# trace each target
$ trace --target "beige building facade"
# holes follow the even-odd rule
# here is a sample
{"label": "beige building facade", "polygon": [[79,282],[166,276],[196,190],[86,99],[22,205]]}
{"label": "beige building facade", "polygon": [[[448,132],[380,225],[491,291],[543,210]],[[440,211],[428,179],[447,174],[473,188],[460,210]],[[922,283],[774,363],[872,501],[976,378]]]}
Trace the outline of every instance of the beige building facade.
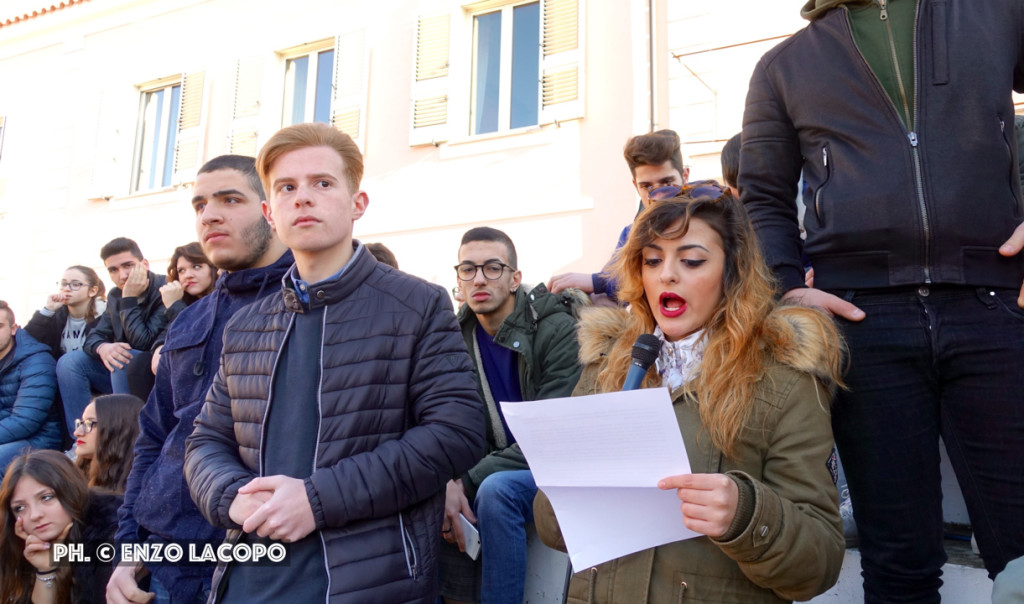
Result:
{"label": "beige building facade", "polygon": [[489,225],[506,230],[517,243],[525,281],[535,284],[560,271],[597,271],[609,257],[620,229],[632,219],[638,203],[620,150],[629,136],[661,128],[674,128],[683,138],[692,178],[718,178],[720,146],[739,130],[751,68],[765,51],[804,25],[797,0],[723,0],[711,3],[688,0],[257,0],[6,0],[0,10],[0,297],[9,301],[23,322],[41,305],[66,266],[79,263],[102,269],[97,250],[108,240],[123,235],[137,240],[155,272],[162,273],[173,249],[195,238],[189,198],[196,170],[206,160],[224,153],[253,154],[281,126],[301,121],[326,121],[351,134],[366,154],[364,186],[370,197],[368,212],[354,227],[360,240],[382,242],[394,251],[403,270],[448,287],[455,285],[453,270],[459,238],[470,226]]}

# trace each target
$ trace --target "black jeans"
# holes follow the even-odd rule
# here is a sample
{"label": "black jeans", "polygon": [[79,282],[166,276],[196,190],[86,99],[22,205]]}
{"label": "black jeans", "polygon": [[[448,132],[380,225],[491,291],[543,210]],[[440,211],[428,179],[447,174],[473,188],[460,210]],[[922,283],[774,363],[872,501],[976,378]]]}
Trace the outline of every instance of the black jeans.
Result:
{"label": "black jeans", "polygon": [[955,286],[936,286],[882,291],[832,291],[863,309],[867,317],[861,322],[838,321],[850,351],[850,365],[845,377],[849,390],[838,393],[833,412],[833,430],[847,476],[859,533],[866,602],[939,602],[940,572],[944,562],[939,443],[941,435],[959,482],[986,567],[992,578],[1011,560],[1024,554],[1024,313],[1016,306],[1017,291]]}

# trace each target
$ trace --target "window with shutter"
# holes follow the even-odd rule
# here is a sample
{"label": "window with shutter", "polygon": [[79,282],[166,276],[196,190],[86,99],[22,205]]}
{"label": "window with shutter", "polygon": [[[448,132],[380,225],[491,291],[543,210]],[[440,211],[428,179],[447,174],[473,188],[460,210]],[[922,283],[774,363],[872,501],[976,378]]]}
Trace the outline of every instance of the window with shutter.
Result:
{"label": "window with shutter", "polygon": [[437,144],[448,139],[448,88],[450,61],[449,51],[451,16],[446,14],[419,17],[417,22],[412,90],[412,101],[410,127],[410,145]]}
{"label": "window with shutter", "polygon": [[231,154],[255,156],[258,150],[257,144],[260,103],[262,88],[263,59],[257,55],[238,59],[236,66],[232,119],[229,135],[228,148]]}
{"label": "window with shutter", "polygon": [[174,161],[175,183],[186,182],[191,182],[194,178],[199,167],[201,154],[204,87],[205,77],[203,72],[185,74],[183,78],[181,104],[178,122],[178,130]]}
{"label": "window with shutter", "polygon": [[364,30],[359,30],[336,36],[334,49],[335,55],[330,123],[336,128],[352,137],[362,151],[364,150],[367,96],[369,70],[367,49]]}
{"label": "window with shutter", "polygon": [[138,119],[131,191],[136,192],[157,189],[170,186],[173,180],[179,120],[181,107],[182,79],[181,75],[141,87],[140,107]]}

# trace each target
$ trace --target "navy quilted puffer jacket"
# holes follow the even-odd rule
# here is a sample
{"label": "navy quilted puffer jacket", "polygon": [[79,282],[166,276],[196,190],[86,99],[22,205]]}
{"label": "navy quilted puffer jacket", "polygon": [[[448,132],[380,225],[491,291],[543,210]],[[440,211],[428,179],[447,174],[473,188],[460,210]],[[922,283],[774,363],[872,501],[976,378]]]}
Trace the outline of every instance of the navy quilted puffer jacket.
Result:
{"label": "navy quilted puffer jacket", "polygon": [[[310,306],[325,306],[321,359],[323,376],[320,394],[321,418],[315,456],[317,468],[305,482],[317,526],[323,540],[330,602],[432,602],[437,592],[437,565],[446,481],[472,467],[483,456],[485,436],[484,417],[472,368],[448,296],[443,289],[379,263],[359,246],[342,276],[309,287]],[[295,315],[305,310],[287,281],[282,296],[270,296],[237,312],[225,329],[222,364],[187,444],[185,466],[186,480],[201,512],[214,525],[229,529],[228,539],[237,538],[238,527],[227,514],[238,489],[261,471],[261,448],[275,368]],[[224,569],[220,567],[214,578],[214,594]]]}

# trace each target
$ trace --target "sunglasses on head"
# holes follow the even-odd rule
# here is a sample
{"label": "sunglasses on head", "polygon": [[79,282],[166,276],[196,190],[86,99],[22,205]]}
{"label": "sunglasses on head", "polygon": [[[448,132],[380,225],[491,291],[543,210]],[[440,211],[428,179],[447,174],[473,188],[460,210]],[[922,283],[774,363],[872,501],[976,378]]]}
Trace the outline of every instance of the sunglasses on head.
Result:
{"label": "sunglasses on head", "polygon": [[676,185],[669,185],[657,187],[653,186],[647,188],[649,200],[656,201],[663,200],[685,195],[695,200],[702,199],[715,200],[719,199],[728,191],[718,183],[712,180],[705,180],[701,181],[696,181],[682,186]]}

